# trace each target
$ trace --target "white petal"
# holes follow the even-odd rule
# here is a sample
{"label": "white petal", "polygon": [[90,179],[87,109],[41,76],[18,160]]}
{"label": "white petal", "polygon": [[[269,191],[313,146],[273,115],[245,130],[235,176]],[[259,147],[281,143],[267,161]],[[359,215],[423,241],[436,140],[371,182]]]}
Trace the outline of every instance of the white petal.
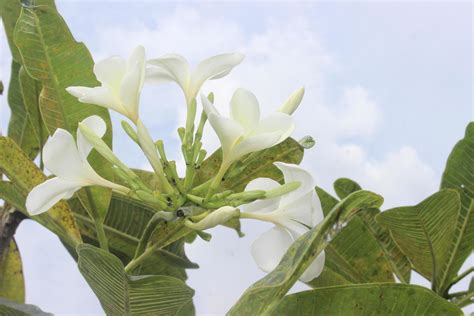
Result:
{"label": "white petal", "polygon": [[37,215],[47,211],[59,201],[62,199],[68,199],[82,186],[80,183],[64,180],[57,178],[52,178],[34,187],[27,197],[26,202],[26,206],[27,210],[30,215]]}
{"label": "white petal", "polygon": [[324,267],[325,261],[325,254],[323,250],[315,259],[307,269],[300,277],[300,280],[304,282],[309,282],[320,275]]}
{"label": "white petal", "polygon": [[[106,131],[106,124],[104,120],[100,117],[96,115],[94,115],[84,119],[81,123],[83,124],[94,132],[99,138],[103,137]],[[92,146],[85,138],[79,128],[77,130],[77,146],[81,157],[83,161],[86,161],[89,154],[92,148]]]}
{"label": "white petal", "polygon": [[116,91],[119,89],[121,81],[125,74],[127,68],[127,64],[126,60],[121,57],[117,56],[113,56],[95,64],[93,71],[97,78],[97,80],[111,88]]}
{"label": "white petal", "polygon": [[278,143],[283,141],[290,136],[293,131],[295,127],[292,116],[282,113],[277,112],[272,114],[261,120],[251,133],[253,135],[264,133],[270,133],[278,131],[282,134]]}
{"label": "white petal", "polygon": [[[298,198],[298,199],[285,204],[282,206],[283,202],[280,202],[278,216],[281,216],[285,221],[289,219],[305,225],[311,228],[314,226],[316,220],[320,223],[320,214],[314,214],[320,211],[322,213],[321,209],[318,209],[318,205],[314,204],[315,200],[316,194],[315,190],[313,190]],[[285,226],[293,226],[291,225],[285,224]],[[285,199],[284,195],[281,200]]]}
{"label": "white petal", "polygon": [[293,240],[286,230],[278,227],[275,227],[264,233],[257,239],[253,242],[251,251],[254,259],[259,268],[266,272],[272,271],[279,263],[293,241]]}
{"label": "white petal", "polygon": [[87,172],[84,167],[84,165],[73,137],[70,133],[62,129],[58,128],[53,135],[47,141],[43,149],[43,160],[46,168],[53,174],[64,179],[75,182],[81,182],[87,179]]}
{"label": "white petal", "polygon": [[247,90],[239,88],[234,93],[230,102],[230,114],[232,118],[240,123],[245,129],[250,130],[256,127],[260,119],[260,110],[257,98],[254,94]]}
{"label": "white petal", "polygon": [[77,98],[80,102],[98,105],[107,108],[111,109],[120,113],[126,115],[118,97],[114,93],[109,87],[105,86],[97,87],[93,88],[72,86],[67,88],[66,87],[66,91]]}
{"label": "white petal", "polygon": [[[236,142],[243,133],[243,128],[235,121],[221,116],[211,112],[208,116],[208,120],[215,131],[221,143],[222,149],[224,155],[230,154],[230,151]],[[226,159],[230,159],[233,157],[226,157]]]}
{"label": "white petal", "polygon": [[277,162],[273,163],[282,171],[286,183],[297,181],[301,183],[299,187],[295,190],[287,194],[282,197],[280,207],[284,208],[287,205],[303,197],[309,192],[314,192],[315,188],[315,182],[313,176],[309,172],[295,164],[289,164],[281,162]]}
{"label": "white petal", "polygon": [[277,132],[273,132],[275,133],[270,133],[253,136],[246,138],[236,145],[233,150],[233,155],[236,160],[243,156],[249,153],[259,151],[264,149],[269,148],[277,144],[281,138],[281,133]]}
{"label": "white petal", "polygon": [[143,81],[142,79],[144,70],[142,65],[137,63],[131,67],[125,76],[122,82],[120,89],[120,97],[124,108],[127,113],[126,116],[135,122],[138,118],[138,108]]}
{"label": "white petal", "polygon": [[175,54],[168,54],[156,59],[149,60],[148,63],[150,65],[156,66],[167,72],[169,77],[174,81],[179,84],[186,96],[188,101],[189,88],[190,82],[190,68],[188,63],[185,58],[179,55]]}
{"label": "white petal", "polygon": [[[274,211],[278,208],[280,199],[280,197],[274,197],[276,198],[258,200],[248,204],[241,206],[241,209],[249,213],[266,213]],[[244,191],[259,190],[263,190],[267,191],[276,188],[280,186],[280,184],[274,180],[269,178],[257,178],[248,183]]]}
{"label": "white petal", "polygon": [[146,70],[146,81],[149,82],[157,84],[166,83],[174,81],[174,79],[168,71],[164,69],[155,67],[147,67]]}
{"label": "white petal", "polygon": [[201,87],[206,80],[211,79],[216,79],[221,78],[228,74],[231,70],[243,60],[244,55],[237,53],[232,53],[228,54],[223,54],[211,57],[201,62],[196,68],[193,72],[191,82],[190,93],[195,96],[196,96]]}

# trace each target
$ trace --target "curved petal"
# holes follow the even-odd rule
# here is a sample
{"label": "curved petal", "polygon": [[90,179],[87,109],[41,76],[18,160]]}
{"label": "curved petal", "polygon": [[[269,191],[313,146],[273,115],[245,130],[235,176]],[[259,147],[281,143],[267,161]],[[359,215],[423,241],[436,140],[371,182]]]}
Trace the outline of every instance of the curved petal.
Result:
{"label": "curved petal", "polygon": [[144,80],[146,71],[145,72],[146,64],[146,60],[145,49],[142,45],[138,45],[134,50],[129,58],[128,63],[128,68],[132,67],[133,70],[134,65],[139,64],[141,69],[140,70],[140,88],[143,84]]}
{"label": "curved petal", "polygon": [[237,159],[249,153],[254,152],[268,148],[276,145],[279,141],[281,137],[281,133],[277,132],[273,132],[275,133],[270,133],[262,134],[245,138],[245,139],[236,145],[235,146],[233,152],[233,156]]}
{"label": "curved petal", "polygon": [[62,199],[69,199],[78,189],[82,187],[80,183],[64,180],[57,178],[52,178],[34,187],[27,197],[26,202],[26,209],[30,215],[37,215],[47,211],[59,201]]}
{"label": "curved petal", "polygon": [[[308,192],[303,196],[282,206],[282,201],[278,207],[278,211],[276,215],[281,218],[282,224],[291,230],[287,222],[289,220],[295,221],[304,225],[310,228],[314,227],[316,219],[318,221],[316,224],[320,222],[320,216],[322,216],[322,213],[321,209],[318,209],[318,205],[312,202],[315,202],[316,193],[313,189],[313,192]],[[321,210],[321,214],[314,214],[319,212]],[[282,200],[286,197],[284,196],[280,199]]]}
{"label": "curved petal", "polygon": [[110,88],[106,86],[92,88],[84,87],[72,86],[67,88],[66,87],[66,91],[77,98],[80,102],[98,105],[107,108],[111,109],[120,113],[126,115],[126,113],[120,102],[118,98]]}
{"label": "curved petal", "polygon": [[304,95],[305,91],[303,87],[301,88],[300,88],[294,92],[290,96],[277,111],[290,115],[294,113],[300,104]]}
{"label": "curved petal", "polygon": [[148,82],[157,84],[166,83],[174,81],[174,79],[167,70],[161,68],[155,67],[147,67],[146,70],[145,80]]}
{"label": "curved petal", "polygon": [[[278,208],[280,199],[280,197],[276,197],[274,198],[257,200],[251,203],[240,206],[244,211],[250,213],[266,213],[274,211]],[[244,191],[259,190],[263,190],[267,191],[276,188],[280,186],[278,182],[272,179],[268,178],[257,178],[248,183]]]}
{"label": "curved petal", "polygon": [[325,261],[325,254],[323,250],[315,259],[302,275],[301,275],[299,279],[304,282],[306,282],[306,283],[311,281],[322,273],[324,267]]}
{"label": "curved petal", "polygon": [[251,134],[254,135],[264,133],[269,133],[277,131],[281,132],[281,138],[279,142],[284,140],[291,135],[295,127],[293,119],[290,115],[278,112],[271,114],[265,118],[261,120],[258,124],[253,130]]}
{"label": "curved petal", "polygon": [[113,56],[95,64],[93,70],[96,77],[98,81],[108,86],[116,91],[119,89],[121,81],[125,74],[127,68],[127,64],[126,60],[121,57],[117,56]]}
{"label": "curved petal", "polygon": [[231,118],[237,121],[247,130],[251,130],[257,126],[260,119],[260,110],[258,101],[255,95],[249,91],[241,88],[238,88],[234,93],[230,102],[230,114]]}
{"label": "curved petal", "polygon": [[47,141],[43,149],[43,160],[46,168],[55,175],[66,180],[77,182],[83,182],[87,177],[87,172],[84,167],[83,163],[74,139],[70,133],[62,129],[58,128],[53,135]]}
{"label": "curved petal", "polygon": [[149,60],[147,64],[161,68],[165,72],[169,74],[167,75],[180,86],[186,95],[187,98],[189,88],[190,76],[190,68],[188,63],[185,58],[179,55],[175,54],[168,54],[156,59]]}
{"label": "curved petal", "polygon": [[235,53],[230,53],[226,54],[223,54],[211,57],[199,63],[195,70],[193,72],[191,80],[190,94],[196,96],[201,87],[206,80],[211,79],[216,79],[221,78],[225,76],[237,65],[243,60],[244,56],[243,54]]}
{"label": "curved petal", "polygon": [[286,230],[278,227],[274,227],[263,234],[253,242],[251,250],[252,255],[256,263],[260,269],[266,272],[272,271],[279,263],[289,247],[292,244],[293,240]]}
{"label": "curved petal", "polygon": [[[106,131],[106,124],[104,120],[100,117],[96,115],[93,115],[83,120],[81,123],[92,130],[99,138],[103,137]],[[77,130],[77,145],[80,157],[83,161],[87,161],[87,158],[93,146],[89,143],[83,135],[79,128]]]}
{"label": "curved petal", "polygon": [[215,107],[204,94],[201,94],[201,101],[203,108],[207,115],[208,116],[212,113],[216,114],[216,115],[220,116],[219,112],[218,111]]}
{"label": "curved petal", "polygon": [[[315,182],[313,176],[309,172],[295,164],[289,164],[281,162],[275,162],[274,165],[278,167],[282,172],[286,183],[297,181],[301,183],[299,187],[295,190],[287,194],[282,197],[280,207],[284,208],[294,202],[306,195],[309,192],[315,192]],[[312,202],[309,200],[308,205]]]}
{"label": "curved petal", "polygon": [[319,197],[316,192],[312,197],[312,203],[313,215],[312,222],[313,220],[312,227],[313,227],[317,225],[322,222],[324,218],[324,214],[323,212],[321,203]]}
{"label": "curved petal", "polygon": [[120,97],[124,108],[126,112],[126,116],[135,122],[138,117],[138,109],[139,101],[143,83],[142,76],[143,78],[143,65],[137,62],[133,65],[131,65],[129,70],[125,76],[122,82],[120,89]]}
{"label": "curved petal", "polygon": [[[216,133],[221,143],[222,148],[224,155],[228,154],[235,143],[243,133],[243,128],[236,122],[230,119],[221,116],[211,112],[208,116],[208,120]],[[230,159],[232,157],[225,157]]]}

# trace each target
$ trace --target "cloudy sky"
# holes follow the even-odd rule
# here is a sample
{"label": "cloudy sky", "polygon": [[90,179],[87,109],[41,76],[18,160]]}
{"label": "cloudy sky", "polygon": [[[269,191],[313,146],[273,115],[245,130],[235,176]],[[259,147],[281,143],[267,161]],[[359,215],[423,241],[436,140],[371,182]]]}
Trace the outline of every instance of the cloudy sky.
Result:
{"label": "cloudy sky", "polygon": [[[204,58],[224,52],[243,52],[247,58],[227,78],[206,84],[204,91],[214,91],[219,109],[226,113],[231,93],[238,87],[249,89],[257,95],[265,114],[274,110],[300,85],[306,88],[305,97],[295,116],[297,124],[295,139],[311,134],[318,144],[305,154],[303,165],[312,171],[319,185],[330,190],[334,180],[343,176],[353,178],[366,188],[381,193],[385,198],[385,209],[396,206],[415,204],[437,190],[447,156],[455,142],[462,137],[466,124],[473,119],[472,3],[401,2],[397,3],[359,2],[233,2],[176,2],[57,1],[60,10],[76,38],[87,45],[96,61],[115,54],[127,56],[137,44],[144,45],[150,58],[167,53],[181,53],[194,64]],[[25,221],[19,228],[17,238],[23,258],[27,285],[27,301],[57,314],[101,314],[100,305],[78,272],[74,263],[55,237],[34,223]],[[239,239],[233,231],[218,228],[211,231],[213,238],[210,243],[199,241],[188,247],[189,256],[202,267],[189,272],[189,283],[197,291],[195,302],[199,314],[223,314],[247,287],[264,275],[255,266],[250,254],[250,244],[269,226],[259,223],[243,222],[246,238]],[[141,113],[155,138],[162,138],[176,160],[180,161],[175,130],[183,121],[185,110],[181,93],[175,85],[145,87],[142,99]],[[149,168],[144,158],[119,129],[119,116],[115,116],[115,150],[122,159],[134,167]],[[0,39],[0,77],[5,80],[9,75],[10,58],[3,35]],[[208,128],[205,142],[209,152],[217,147],[219,141]],[[0,97],[3,131],[9,114],[5,97]]]}

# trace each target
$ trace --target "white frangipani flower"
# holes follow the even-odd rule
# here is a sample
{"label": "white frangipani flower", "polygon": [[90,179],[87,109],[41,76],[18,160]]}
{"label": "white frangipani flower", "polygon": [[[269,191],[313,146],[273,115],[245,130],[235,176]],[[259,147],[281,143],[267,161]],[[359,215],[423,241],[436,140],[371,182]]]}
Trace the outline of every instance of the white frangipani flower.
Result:
{"label": "white frangipani flower", "polygon": [[[297,180],[301,185],[295,190],[282,196],[264,200],[260,200],[241,206],[241,217],[261,220],[273,223],[275,227],[262,234],[252,245],[252,255],[260,269],[266,272],[272,271],[278,264],[292,243],[302,235],[321,222],[324,217],[319,199],[316,193],[314,180],[310,173],[298,166],[277,162],[275,164],[283,173],[286,184]],[[320,275],[324,266],[325,255],[323,251],[300,277],[303,282],[309,282]],[[259,178],[250,182],[246,187],[246,191],[255,190],[270,190],[279,186],[278,182],[268,178]]]}
{"label": "white frangipani flower", "polygon": [[204,60],[198,64],[196,68],[192,71],[188,62],[184,57],[176,54],[168,54],[156,59],[152,59],[148,61],[147,76],[147,80],[158,83],[174,81],[180,86],[183,91],[188,105],[195,99],[201,87],[205,81],[225,77],[236,66],[243,60],[244,55],[237,53],[229,53],[214,56]]}
{"label": "white frangipani flower", "polygon": [[113,56],[95,64],[93,70],[97,79],[102,85],[98,87],[89,87],[71,86],[66,89],[69,93],[78,98],[80,102],[94,104],[111,109],[124,115],[134,122],[138,121],[139,113],[139,102],[145,76],[145,50],[141,45],[135,48],[128,60],[118,56]]}
{"label": "white frangipani flower", "polygon": [[[32,215],[37,215],[47,211],[61,199],[69,199],[79,188],[95,185],[109,188],[124,193],[128,193],[129,189],[109,181],[97,174],[88,162],[87,158],[92,149],[92,145],[88,143],[78,128],[77,133],[77,143],[69,132],[63,129],[58,128],[45,144],[43,150],[43,159],[45,167],[57,177],[49,179],[33,188],[27,197],[26,202],[27,211]],[[101,138],[106,132],[106,123],[98,116],[91,116],[81,122],[93,131]]]}
{"label": "white frangipani flower", "polygon": [[227,166],[241,157],[249,153],[265,149],[278,144],[290,136],[294,129],[294,124],[293,119],[290,115],[280,112],[275,112],[260,120],[260,108],[257,100],[254,94],[249,91],[240,88],[235,91],[230,102],[230,118],[225,117],[220,114],[214,106],[205,96],[201,95],[202,103],[204,109],[212,126],[220,140],[223,152],[223,165]]}

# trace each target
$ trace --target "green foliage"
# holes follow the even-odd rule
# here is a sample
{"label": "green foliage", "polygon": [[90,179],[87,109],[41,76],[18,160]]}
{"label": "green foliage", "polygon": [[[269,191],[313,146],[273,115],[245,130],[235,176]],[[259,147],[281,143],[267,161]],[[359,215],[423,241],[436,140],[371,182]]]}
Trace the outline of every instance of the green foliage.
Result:
{"label": "green foliage", "polygon": [[[11,182],[1,182],[0,197],[28,216],[25,206],[26,197],[33,187],[45,181],[46,177],[40,170],[25,154],[14,141],[6,137],[0,137],[0,171],[7,176]],[[70,245],[74,246],[81,242],[81,237],[71,212],[66,202],[59,202],[46,213],[34,217],[32,218],[56,234],[64,241]]]}
{"label": "green foliage", "polygon": [[388,210],[382,213],[377,216],[377,221],[386,227],[389,228],[396,242],[412,263],[415,270],[427,278],[432,281],[433,289],[438,289],[437,285],[440,281],[442,268],[449,250],[455,229],[460,206],[459,194],[453,190],[442,190],[426,199],[416,206],[400,207]]}
{"label": "green foliage", "polygon": [[167,276],[129,276],[125,273],[123,264],[118,258],[107,252],[90,245],[83,244],[77,247],[79,258],[78,265],[81,272],[99,299],[107,315],[189,315],[193,312],[192,299],[195,292],[179,279]]}
{"label": "green foliage", "polygon": [[17,303],[23,303],[25,299],[24,277],[23,274],[21,257],[16,243],[14,239],[12,239],[9,244],[4,248],[0,257],[0,297],[8,299]]}
{"label": "green foliage", "polygon": [[[107,125],[107,130],[104,140],[110,147],[112,142],[112,128],[109,114],[106,109],[95,105],[83,104],[74,97],[68,94],[65,89],[70,86],[93,86],[98,83],[93,74],[93,59],[84,44],[75,41],[66,24],[53,5],[23,6],[14,31],[14,41],[20,52],[22,64],[31,77],[41,82],[42,88],[39,101],[42,117],[50,135],[58,128],[63,128],[75,134],[79,122],[92,115],[97,115],[104,119]],[[99,188],[91,188],[92,195],[85,197],[83,192],[80,198],[89,212],[104,218],[111,198],[110,190]],[[105,177],[111,177],[112,173],[105,159],[94,152],[90,158],[91,165]]]}
{"label": "green foliage", "polygon": [[20,304],[1,297],[0,298],[0,315],[5,316],[52,316],[53,314],[43,312],[41,309],[36,306],[28,304]]}
{"label": "green foliage", "polygon": [[457,220],[454,235],[449,249],[449,253],[440,271],[439,291],[444,294],[449,288],[451,282],[467,258],[474,251],[474,206],[473,202],[474,196],[474,123],[470,122],[466,129],[465,137],[456,144],[448,158],[445,170],[442,177],[441,186],[442,189],[454,189],[460,194],[461,200],[461,208]]}
{"label": "green foliage", "polygon": [[404,315],[409,316],[428,316],[437,315],[441,316],[462,315],[461,310],[455,305],[446,301],[428,289],[415,285],[393,284],[375,284],[348,285],[317,289],[298,293],[286,296],[273,314],[276,315],[292,315],[296,316],[303,315],[307,316],[314,315],[369,315],[400,316]]}
{"label": "green foliage", "polygon": [[332,211],[326,216],[322,223],[295,241],[289,248],[277,267],[271,272],[248,288],[235,305],[230,309],[229,315],[244,315],[267,314],[274,310],[287,292],[304,272],[312,262],[327,245],[341,230],[346,223],[358,212],[367,208],[378,208],[383,202],[383,197],[368,191],[358,191],[350,195],[333,207]]}

